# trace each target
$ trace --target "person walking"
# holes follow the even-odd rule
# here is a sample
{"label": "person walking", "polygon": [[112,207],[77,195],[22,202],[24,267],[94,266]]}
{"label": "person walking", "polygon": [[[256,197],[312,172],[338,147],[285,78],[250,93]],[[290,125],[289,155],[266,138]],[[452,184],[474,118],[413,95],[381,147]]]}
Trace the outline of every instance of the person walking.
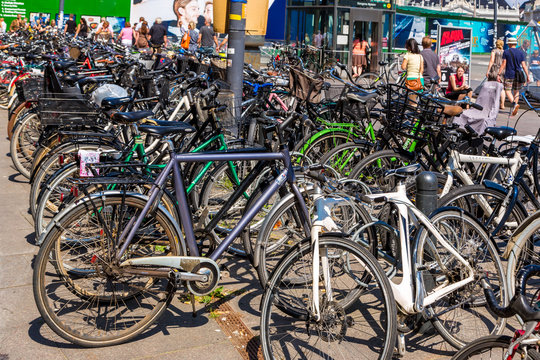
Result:
{"label": "person walking", "polygon": [[[528,81],[529,75],[526,63],[526,58],[525,53],[521,50],[516,48],[517,42],[516,38],[508,38],[507,41],[508,49],[503,52],[503,61],[498,73],[497,80],[504,83],[504,88],[509,101],[512,103],[511,116],[515,116],[519,109],[519,92],[524,84]],[[504,82],[501,77],[503,70],[504,72]],[[520,74],[520,72],[524,72],[524,74]]]}
{"label": "person walking", "polygon": [[368,48],[367,41],[360,38],[358,34],[353,42],[352,55],[352,60],[353,79],[361,75],[364,69],[367,65],[367,46]]}
{"label": "person walking", "polygon": [[189,48],[187,49],[191,52],[195,52],[197,50],[198,46],[199,31],[196,29],[196,25],[194,21],[190,21],[188,25],[188,33],[190,37]]}
{"label": "person walking", "polygon": [[78,25],[76,30],[74,38],[76,38],[80,35],[83,39],[86,39],[88,36],[89,31],[89,27],[85,18],[81,17]]}
{"label": "person walking", "polygon": [[[500,39],[496,41],[496,48],[491,51],[490,62],[489,60],[488,69],[486,75],[487,81],[497,81],[497,75],[502,65],[503,59],[503,54],[504,52],[503,48],[504,42]],[[505,109],[504,102],[505,104],[505,91],[501,91],[500,100],[500,109],[503,110]],[[505,73],[501,73],[501,79],[502,81]]]}
{"label": "person walking", "polygon": [[150,46],[149,43],[150,43],[150,39],[149,30],[147,25],[145,21],[140,28],[139,31],[135,31],[134,33],[135,39],[135,43],[136,47],[140,50],[148,50]]}
{"label": "person walking", "polygon": [[536,85],[540,87],[540,55],[538,50],[534,50],[532,56],[531,54],[529,69],[530,67],[530,70],[533,75],[533,79],[530,80],[536,81]]}
{"label": "person walking", "polygon": [[214,51],[214,46],[217,47],[218,45],[217,37],[214,31],[213,27],[211,23],[211,19],[207,18],[205,20],[205,26],[201,27],[199,34],[198,43],[201,50],[206,52],[213,53]]}
{"label": "person walking", "polygon": [[62,33],[66,34],[66,33],[73,36],[75,34],[77,26],[76,22],[74,20],[74,15],[72,14],[70,14],[68,19],[64,27],[64,32]]}
{"label": "person walking", "polygon": [[120,32],[118,36],[117,41],[120,41],[122,45],[126,46],[127,47],[131,47],[133,44],[134,33],[130,23],[126,21],[124,27]]}
{"label": "person walking", "polygon": [[156,18],[154,23],[150,29],[149,33],[150,37],[150,45],[152,48],[153,54],[161,52],[161,47],[163,46],[167,47],[167,32],[166,28],[162,25],[162,20],[159,16],[158,18]]}
{"label": "person walking", "polygon": [[441,78],[441,69],[440,60],[436,53],[431,49],[432,41],[430,37],[427,36],[422,38],[422,45],[423,49],[421,53],[423,60],[424,70],[422,74],[425,82],[432,82],[437,76],[439,80],[436,82],[439,83]]}
{"label": "person walking", "polygon": [[424,70],[424,60],[420,52],[419,47],[417,41],[413,38],[411,38],[406,41],[406,48],[407,52],[405,55],[401,64],[401,68],[407,72],[407,76],[405,84],[408,89],[415,91],[419,91],[423,90],[424,84],[423,74]]}

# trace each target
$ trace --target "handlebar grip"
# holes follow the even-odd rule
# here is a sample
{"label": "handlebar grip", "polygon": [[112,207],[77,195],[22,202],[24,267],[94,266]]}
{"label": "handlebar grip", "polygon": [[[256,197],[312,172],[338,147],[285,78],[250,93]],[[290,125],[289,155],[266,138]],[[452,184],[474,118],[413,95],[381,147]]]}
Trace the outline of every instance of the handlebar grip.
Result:
{"label": "handlebar grip", "polygon": [[206,97],[211,93],[216,90],[218,90],[216,85],[212,84],[210,87],[205,90],[201,92],[201,96]]}
{"label": "handlebar grip", "polygon": [[465,128],[469,134],[477,136],[478,135],[476,131],[468,124],[467,125],[466,123]]}
{"label": "handlebar grip", "polygon": [[480,105],[475,103],[471,103],[471,107],[473,107],[474,108],[482,111],[483,110],[483,106]]}
{"label": "handlebar grip", "polygon": [[491,286],[484,276],[480,281],[483,288],[485,297],[490,308],[497,316],[504,318],[509,318],[517,314],[510,306],[504,307],[500,307]]}
{"label": "handlebar grip", "polygon": [[309,171],[308,173],[307,171],[307,176],[320,182],[326,182],[326,178],[321,172],[317,171]]}

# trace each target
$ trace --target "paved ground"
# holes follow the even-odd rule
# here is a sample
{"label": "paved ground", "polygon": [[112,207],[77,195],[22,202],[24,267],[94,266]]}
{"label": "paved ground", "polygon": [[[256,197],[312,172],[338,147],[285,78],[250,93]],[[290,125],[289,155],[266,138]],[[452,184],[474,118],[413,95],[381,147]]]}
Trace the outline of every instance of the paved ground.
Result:
{"label": "paved ground", "polygon": [[[32,288],[32,261],[38,249],[34,244],[32,219],[28,212],[28,183],[13,169],[9,155],[9,143],[4,134],[4,128],[1,128],[0,145],[0,260],[0,360],[11,359],[28,359],[37,357],[44,359],[241,359],[240,353],[235,348],[232,341],[238,333],[225,333],[218,323],[222,323],[235,314],[228,313],[229,309],[221,307],[210,315],[209,310],[198,304],[198,317],[192,318],[189,305],[185,304],[177,297],[157,324],[135,341],[127,344],[101,349],[82,349],[67,343],[58,337],[43,323],[34,304]],[[242,290],[228,302],[232,309],[256,336],[259,332],[259,306],[261,292],[254,273],[246,262],[231,257],[224,260],[230,274],[222,281],[225,291]],[[404,359],[448,359],[454,351],[432,330],[428,329],[425,333],[414,333],[407,336],[407,354]],[[530,113],[520,120],[517,128],[520,134],[535,134],[538,129],[540,122],[536,114]],[[498,125],[514,125],[514,117],[508,122],[507,114],[499,114]],[[6,112],[0,111],[0,123],[6,123]]]}

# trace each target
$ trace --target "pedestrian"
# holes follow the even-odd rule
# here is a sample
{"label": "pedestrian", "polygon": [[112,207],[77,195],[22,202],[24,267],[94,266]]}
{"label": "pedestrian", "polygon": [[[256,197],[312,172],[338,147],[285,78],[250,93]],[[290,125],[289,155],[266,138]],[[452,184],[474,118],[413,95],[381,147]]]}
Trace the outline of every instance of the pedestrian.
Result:
{"label": "pedestrian", "polygon": [[149,30],[147,25],[145,21],[144,21],[139,30],[140,31],[135,31],[134,35],[135,37],[135,41],[136,47],[140,50],[148,50],[149,48],[150,39]]}
{"label": "pedestrian", "polygon": [[211,23],[211,19],[207,18],[205,20],[205,26],[201,27],[199,32],[199,36],[198,43],[201,50],[205,52],[214,53],[214,44],[217,48],[218,44],[217,37],[214,31],[213,27]]}
{"label": "pedestrian", "polygon": [[0,34],[2,34],[6,33],[7,24],[5,22],[3,17],[1,18],[0,19]]}
{"label": "pedestrian", "polygon": [[104,42],[108,42],[112,40],[110,39],[113,39],[114,34],[113,36],[112,28],[108,25],[110,25],[108,21],[104,21],[101,26],[102,27],[98,29],[96,33],[96,37],[99,41]]}
{"label": "pedestrian", "polygon": [[188,33],[190,37],[189,48],[187,49],[191,52],[195,52],[197,50],[198,46],[199,31],[196,28],[196,24],[194,21],[190,21],[188,27]]}
{"label": "pedestrian", "polygon": [[316,34],[315,33],[313,41],[314,45],[318,48],[321,48],[323,44],[323,42],[324,36],[322,35],[320,30],[318,30]]}
{"label": "pedestrian", "polygon": [[356,35],[354,42],[353,40],[352,55],[352,61],[353,79],[361,75],[364,69],[367,65],[367,46],[368,48],[367,41],[360,38],[360,35]]}
{"label": "pedestrian", "polygon": [[21,14],[18,14],[16,19],[13,20],[10,25],[10,32],[14,32],[18,31],[22,24],[22,19]]}
{"label": "pedestrian", "polygon": [[439,83],[441,78],[441,69],[440,60],[436,53],[431,49],[432,43],[431,37],[427,36],[422,38],[422,45],[423,49],[421,53],[423,60],[424,70],[423,72],[424,82],[432,82],[437,76],[438,78],[437,84]]}
{"label": "pedestrian", "polygon": [[146,22],[144,17],[140,17],[139,20],[140,21],[136,24],[135,25],[135,31],[140,31],[141,28],[143,24],[144,23]]}
{"label": "pedestrian", "polygon": [[521,44],[520,48],[525,54],[525,56],[527,56],[528,50],[530,46],[531,43],[530,40],[526,39],[524,41],[523,39],[522,46]]}
{"label": "pedestrian", "polygon": [[66,22],[64,29],[64,34],[74,35],[76,31],[77,25],[75,21],[74,20],[74,15],[70,13],[69,18]]}
{"label": "pedestrian", "polygon": [[517,42],[516,38],[508,38],[507,41],[508,49],[503,52],[503,61],[498,73],[497,81],[503,82],[501,76],[504,70],[504,89],[509,100],[512,104],[511,115],[515,116],[519,109],[519,92],[524,84],[529,80],[529,75],[526,63],[526,58],[525,53],[521,50],[516,48]]}
{"label": "pedestrian", "polygon": [[406,48],[407,52],[405,55],[401,64],[401,68],[407,72],[407,76],[405,84],[408,89],[415,91],[419,91],[423,90],[424,84],[423,74],[424,70],[424,61],[419,49],[418,42],[413,38],[411,38],[406,41]]}
{"label": "pedestrian", "polygon": [[449,79],[448,86],[446,92],[445,97],[452,100],[461,100],[467,96],[470,98],[472,97],[472,90],[466,83],[464,74],[465,72],[464,67],[460,65],[456,70],[456,74],[452,74]]}
{"label": "pedestrian", "polygon": [[85,18],[81,17],[78,25],[76,30],[74,38],[76,38],[80,35],[83,39],[86,39],[88,37],[89,27]]}
{"label": "pedestrian", "polygon": [[117,41],[120,41],[122,45],[126,46],[127,47],[131,47],[133,44],[133,39],[134,35],[133,30],[131,27],[131,24],[127,21],[126,20],[124,27],[120,32],[118,36]]}
{"label": "pedestrian", "polygon": [[533,76],[532,80],[536,81],[536,85],[540,87],[540,55],[538,50],[534,50],[530,60],[530,70]]}
{"label": "pedestrian", "polygon": [[149,33],[150,37],[150,45],[152,48],[153,54],[161,52],[161,47],[163,46],[167,47],[168,42],[167,37],[167,31],[162,23],[162,19],[159,17],[156,18],[154,23],[150,29]]}
{"label": "pedestrian", "polygon": [[[488,70],[486,74],[487,81],[497,81],[497,76],[502,65],[503,59],[503,52],[504,54],[503,48],[504,42],[500,39],[496,41],[496,48],[491,51],[490,60],[488,66]],[[500,98],[500,109],[503,110],[505,109],[504,102],[505,104],[505,91],[501,91]],[[504,74],[504,70],[500,76],[503,81]]]}

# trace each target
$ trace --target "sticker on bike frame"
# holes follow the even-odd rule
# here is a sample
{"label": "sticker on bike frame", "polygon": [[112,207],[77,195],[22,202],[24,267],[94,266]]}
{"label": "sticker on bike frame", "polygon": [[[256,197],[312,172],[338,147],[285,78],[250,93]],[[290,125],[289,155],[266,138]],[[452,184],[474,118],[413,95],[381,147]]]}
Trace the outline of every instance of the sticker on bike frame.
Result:
{"label": "sticker on bike frame", "polygon": [[289,170],[285,170],[282,174],[279,175],[275,181],[275,183],[276,183],[281,186],[282,185],[284,184],[287,179],[288,171]]}
{"label": "sticker on bike frame", "polygon": [[[79,175],[82,177],[94,177],[93,173],[85,166],[88,164],[95,164],[100,162],[100,152],[97,151],[79,150],[78,154],[79,156],[80,162]],[[99,174],[99,169],[96,169],[97,174]]]}

